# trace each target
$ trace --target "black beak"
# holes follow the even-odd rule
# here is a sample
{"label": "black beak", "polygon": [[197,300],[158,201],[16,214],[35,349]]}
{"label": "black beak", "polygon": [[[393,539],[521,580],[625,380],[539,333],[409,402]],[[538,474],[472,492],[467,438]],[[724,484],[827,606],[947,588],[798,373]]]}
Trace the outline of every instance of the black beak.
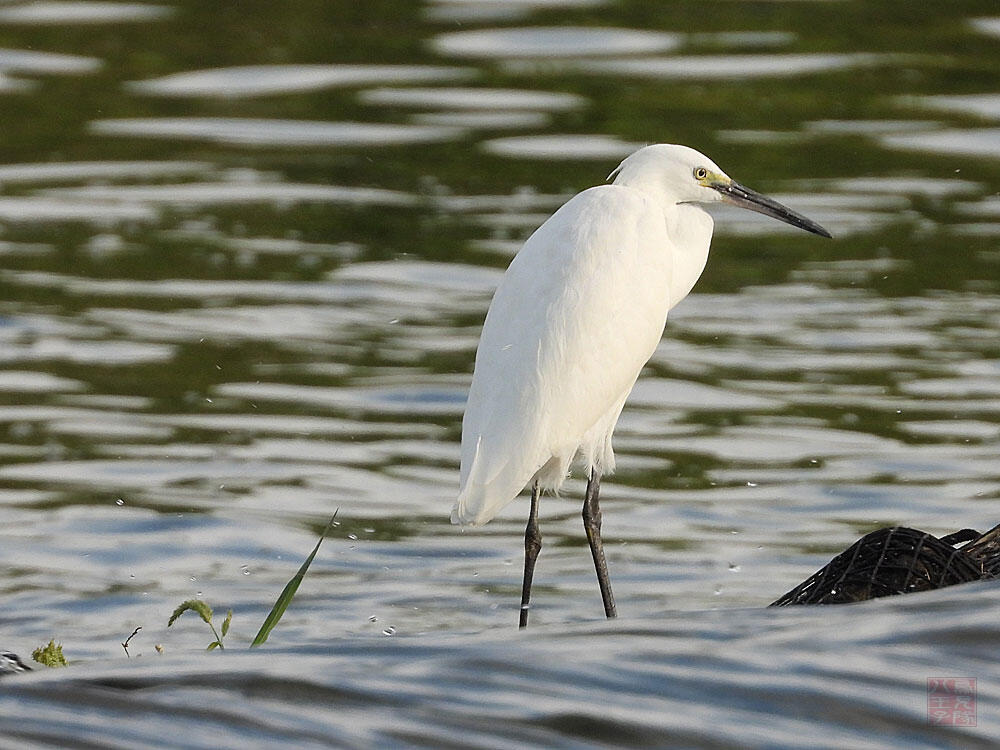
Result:
{"label": "black beak", "polygon": [[723,196],[724,201],[771,217],[791,225],[826,238],[832,238],[831,234],[822,226],[767,197],[735,182],[711,186]]}

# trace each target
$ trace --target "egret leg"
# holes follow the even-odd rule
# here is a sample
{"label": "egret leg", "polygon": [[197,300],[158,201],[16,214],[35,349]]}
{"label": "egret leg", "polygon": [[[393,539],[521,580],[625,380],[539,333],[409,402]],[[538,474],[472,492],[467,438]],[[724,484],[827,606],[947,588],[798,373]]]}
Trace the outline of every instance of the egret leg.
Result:
{"label": "egret leg", "polygon": [[599,506],[599,498],[600,474],[596,468],[592,471],[586,490],[582,513],[585,528],[594,561],[606,616],[609,619],[617,616],[614,598],[611,588],[601,535],[601,522],[602,518]]}
{"label": "egret leg", "polygon": [[530,511],[525,533],[525,560],[519,623],[520,628],[526,627],[528,618],[530,594],[535,564],[537,557],[542,545],[542,539],[538,525],[539,487],[537,479],[532,486]]}

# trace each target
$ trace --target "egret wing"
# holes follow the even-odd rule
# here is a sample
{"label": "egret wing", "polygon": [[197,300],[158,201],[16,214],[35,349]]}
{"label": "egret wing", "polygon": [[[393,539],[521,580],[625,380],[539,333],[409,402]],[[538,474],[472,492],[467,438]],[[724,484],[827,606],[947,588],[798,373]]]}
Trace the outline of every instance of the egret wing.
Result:
{"label": "egret wing", "polygon": [[510,265],[491,303],[477,353],[475,372],[463,423],[461,492],[452,517],[456,523],[484,523],[511,501],[542,467],[555,459],[563,473],[588,432],[629,391],[660,338],[669,306],[670,256],[663,212],[639,191],[617,186],[600,186],[580,193],[564,205],[532,235]]}

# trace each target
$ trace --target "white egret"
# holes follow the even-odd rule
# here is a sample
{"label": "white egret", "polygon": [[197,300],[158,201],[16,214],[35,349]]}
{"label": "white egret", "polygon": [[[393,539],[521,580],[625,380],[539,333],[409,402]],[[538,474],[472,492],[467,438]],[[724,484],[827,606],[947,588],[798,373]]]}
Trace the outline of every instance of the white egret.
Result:
{"label": "white egret", "polygon": [[607,618],[617,615],[600,534],[599,481],[616,465],[610,439],[626,400],[662,335],[668,311],[688,294],[706,265],[713,225],[711,216],[696,204],[724,201],[759,212],[818,235],[831,237],[824,227],[734,181],[706,156],[686,146],[661,144],[645,147],[628,156],[612,174],[613,183],[584,190],[562,206],[529,237],[503,276],[488,310],[476,356],[474,375],[463,420],[459,495],[451,516],[452,523],[478,525],[486,523],[531,483],[531,504],[526,532],[520,627],[526,626],[534,565],[542,543],[537,520],[540,491],[557,492],[578,456],[589,474],[582,517],[596,569]]}

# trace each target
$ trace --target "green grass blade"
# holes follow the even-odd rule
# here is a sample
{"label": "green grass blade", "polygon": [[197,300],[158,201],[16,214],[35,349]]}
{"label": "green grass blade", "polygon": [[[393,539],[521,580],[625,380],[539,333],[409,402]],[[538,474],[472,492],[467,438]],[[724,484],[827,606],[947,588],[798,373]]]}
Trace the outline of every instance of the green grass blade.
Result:
{"label": "green grass blade", "polygon": [[337,515],[336,511],[325,528],[311,553],[296,573],[288,582],[279,596],[250,646],[252,648],[259,646],[266,641],[272,629],[277,625],[293,598],[298,588],[320,547],[323,540],[334,524]]}

